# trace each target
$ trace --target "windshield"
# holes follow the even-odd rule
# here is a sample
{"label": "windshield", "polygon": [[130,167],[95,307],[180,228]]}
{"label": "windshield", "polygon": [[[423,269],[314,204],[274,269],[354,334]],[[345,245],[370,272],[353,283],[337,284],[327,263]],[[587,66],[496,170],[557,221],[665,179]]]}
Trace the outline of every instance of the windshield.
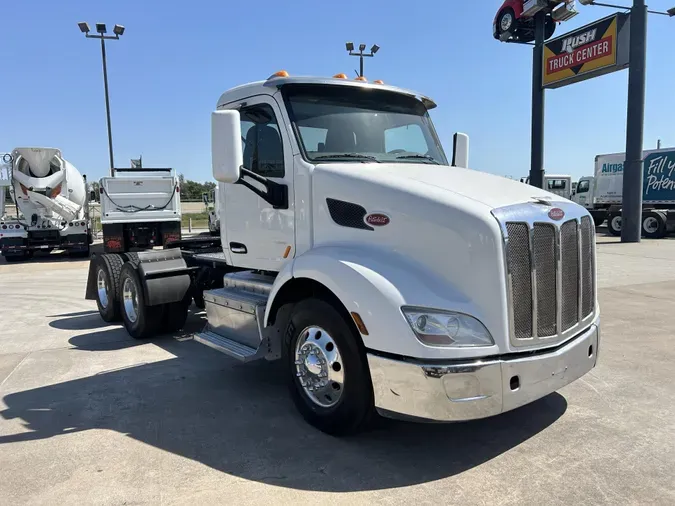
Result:
{"label": "windshield", "polygon": [[357,87],[323,85],[286,85],[283,90],[289,112],[306,158],[315,163],[338,161],[359,163],[364,162],[394,162],[407,163],[448,164],[433,127],[426,108],[419,99],[394,92]]}

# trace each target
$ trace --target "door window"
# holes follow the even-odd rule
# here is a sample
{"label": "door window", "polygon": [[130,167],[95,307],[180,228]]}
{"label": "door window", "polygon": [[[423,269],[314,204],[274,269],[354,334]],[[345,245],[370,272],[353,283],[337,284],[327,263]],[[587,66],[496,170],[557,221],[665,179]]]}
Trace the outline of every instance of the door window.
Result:
{"label": "door window", "polygon": [[284,162],[282,141],[277,120],[272,107],[266,104],[258,104],[240,109],[243,159],[244,167],[264,177],[280,178],[284,176]]}
{"label": "door window", "polygon": [[580,181],[577,187],[576,193],[584,193],[589,191],[590,184],[590,180],[582,180],[584,181]]}

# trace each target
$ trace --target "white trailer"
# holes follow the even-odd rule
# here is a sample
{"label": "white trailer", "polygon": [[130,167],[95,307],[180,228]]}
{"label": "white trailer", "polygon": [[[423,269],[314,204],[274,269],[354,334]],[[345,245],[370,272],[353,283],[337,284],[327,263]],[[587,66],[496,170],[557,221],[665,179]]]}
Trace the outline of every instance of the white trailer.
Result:
{"label": "white trailer", "polygon": [[171,168],[116,168],[112,177],[105,177],[100,180],[100,200],[104,250],[108,253],[141,250],[165,245],[181,239],[181,211],[179,179]]}
{"label": "white trailer", "polygon": [[23,260],[32,256],[35,251],[64,250],[75,256],[88,256],[92,238],[89,214],[89,194],[86,189],[86,178],[54,148],[30,147],[14,149],[11,153],[4,155],[4,176],[0,176],[0,189],[4,195],[5,187],[10,186],[10,194],[16,207],[15,216],[5,214],[4,197],[0,207],[4,216],[0,216],[0,251],[7,261]]}
{"label": "white trailer", "polygon": [[365,427],[375,414],[446,422],[489,417],[534,401],[579,378],[595,366],[600,342],[600,322],[596,291],[594,226],[585,209],[555,194],[467,168],[466,136],[456,135],[454,166],[450,166],[427,112],[436,106],[428,97],[393,86],[336,78],[290,77],[282,71],[264,81],[236,87],[221,96],[212,115],[212,160],[222,213],[220,239],[185,240],[168,248],[130,255],[102,255],[91,261],[86,297],[96,300],[103,320],[121,320],[130,336],[140,339],[183,327],[191,300],[206,307],[207,325],[193,339],[240,361],[281,360],[293,401],[309,423],[330,434],[352,433]]}

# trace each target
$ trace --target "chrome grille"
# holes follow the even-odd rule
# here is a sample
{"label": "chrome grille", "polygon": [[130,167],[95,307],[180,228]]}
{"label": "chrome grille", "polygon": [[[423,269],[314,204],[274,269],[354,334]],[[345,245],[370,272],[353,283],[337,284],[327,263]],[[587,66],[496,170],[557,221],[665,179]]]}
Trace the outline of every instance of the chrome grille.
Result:
{"label": "chrome grille", "polygon": [[567,221],[561,228],[560,236],[561,254],[561,293],[562,297],[561,306],[561,322],[563,331],[567,330],[575,324],[578,320],[579,290],[579,275],[577,221]]}
{"label": "chrome grille", "polygon": [[594,274],[595,270],[593,255],[594,232],[592,219],[588,217],[583,217],[581,221],[581,274],[582,278],[581,287],[581,301],[582,317],[585,317],[592,313],[594,308],[595,278]]}
{"label": "chrome grille", "polygon": [[594,312],[595,301],[594,228],[591,218],[585,215],[579,217],[577,206],[570,210],[567,220],[562,222],[553,222],[546,216],[542,219],[532,219],[536,209],[540,213],[541,206],[528,207],[519,205],[492,212],[500,222],[506,238],[506,255],[511,333],[511,341],[515,346],[555,343],[575,334]]}
{"label": "chrome grille", "polygon": [[513,298],[523,302],[513,308],[515,336],[518,340],[532,336],[532,298],[531,265],[529,251],[529,229],[527,224],[521,223],[508,223],[507,228],[509,239],[508,267],[511,274],[511,290]]}
{"label": "chrome grille", "polygon": [[548,224],[534,223],[533,248],[537,304],[537,336],[552,336],[556,334],[557,325],[556,318],[556,302],[557,298],[556,291],[556,263],[555,226]]}

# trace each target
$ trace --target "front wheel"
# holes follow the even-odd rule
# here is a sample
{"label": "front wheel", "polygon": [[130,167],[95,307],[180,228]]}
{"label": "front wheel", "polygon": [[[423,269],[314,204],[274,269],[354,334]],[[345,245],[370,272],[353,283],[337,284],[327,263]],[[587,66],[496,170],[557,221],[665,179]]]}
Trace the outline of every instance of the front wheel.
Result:
{"label": "front wheel", "polygon": [[505,8],[500,14],[498,18],[497,25],[498,32],[500,35],[506,33],[513,33],[515,26],[516,22],[514,10],[510,8]]}
{"label": "front wheel", "polygon": [[309,423],[325,433],[336,435],[345,435],[358,432],[366,427],[374,412],[372,384],[365,354],[359,335],[351,322],[346,320],[331,304],[319,299],[308,299],[298,303],[293,310],[285,336],[285,352],[291,395],[298,410]]}

